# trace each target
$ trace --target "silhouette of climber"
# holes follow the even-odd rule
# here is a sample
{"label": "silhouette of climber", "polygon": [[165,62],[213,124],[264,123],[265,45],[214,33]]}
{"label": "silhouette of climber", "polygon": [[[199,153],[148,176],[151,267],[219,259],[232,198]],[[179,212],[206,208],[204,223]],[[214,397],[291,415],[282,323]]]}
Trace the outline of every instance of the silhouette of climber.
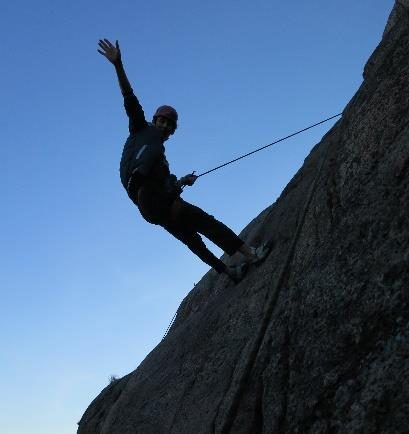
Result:
{"label": "silhouette of climber", "polygon": [[[166,159],[164,144],[175,131],[177,127],[178,115],[173,107],[165,105],[158,108],[153,117],[152,123],[147,122],[142,108],[130,84],[124,69],[118,40],[114,46],[107,38],[98,42],[100,49],[96,50],[108,59],[114,66],[124,100],[124,106],[129,119],[129,136],[123,150],[120,167],[121,181],[130,198],[138,208],[143,218],[150,223],[161,226],[176,238],[181,241],[204,262],[215,269],[219,273],[225,273],[235,282],[239,282],[246,272],[249,265],[258,263],[266,257],[269,251],[268,243],[257,248],[248,246],[228,227],[201,209],[183,200],[180,196],[183,186],[192,186],[197,177],[191,173],[178,179],[169,172],[169,165]],[[238,265],[229,267],[208,250],[199,233],[205,236],[231,256],[238,251],[244,255],[245,261]]]}

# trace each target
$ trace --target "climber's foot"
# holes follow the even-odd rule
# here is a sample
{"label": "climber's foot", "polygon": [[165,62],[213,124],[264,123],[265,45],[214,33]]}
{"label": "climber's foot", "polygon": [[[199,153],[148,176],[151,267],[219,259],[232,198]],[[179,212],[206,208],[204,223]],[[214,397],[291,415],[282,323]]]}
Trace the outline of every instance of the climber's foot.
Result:
{"label": "climber's foot", "polygon": [[230,278],[232,280],[237,284],[241,281],[247,272],[249,264],[245,262],[237,265],[227,266],[226,269],[226,273]]}
{"label": "climber's foot", "polygon": [[253,265],[259,265],[268,256],[272,249],[272,242],[266,242],[257,247],[250,247],[250,249],[252,254],[250,258],[249,259],[249,263]]}

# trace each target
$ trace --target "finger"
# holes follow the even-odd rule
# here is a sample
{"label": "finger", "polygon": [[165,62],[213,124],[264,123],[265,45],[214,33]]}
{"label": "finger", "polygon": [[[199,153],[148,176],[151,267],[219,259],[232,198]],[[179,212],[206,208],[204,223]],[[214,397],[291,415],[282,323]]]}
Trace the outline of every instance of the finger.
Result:
{"label": "finger", "polygon": [[119,43],[117,39],[116,41],[116,47],[119,51],[120,50]]}
{"label": "finger", "polygon": [[100,40],[98,44],[103,50],[107,51],[109,48],[109,46],[105,43],[103,42],[105,41]]}
{"label": "finger", "polygon": [[104,39],[105,40],[100,39],[99,41],[100,45],[104,47],[104,49],[108,50],[108,49],[112,48],[112,45],[109,45],[106,41],[108,40]]}
{"label": "finger", "polygon": [[104,38],[104,40],[110,48],[113,48],[113,45],[112,44],[108,39]]}
{"label": "finger", "polygon": [[97,50],[101,55],[105,56],[105,53],[100,50],[97,49]]}

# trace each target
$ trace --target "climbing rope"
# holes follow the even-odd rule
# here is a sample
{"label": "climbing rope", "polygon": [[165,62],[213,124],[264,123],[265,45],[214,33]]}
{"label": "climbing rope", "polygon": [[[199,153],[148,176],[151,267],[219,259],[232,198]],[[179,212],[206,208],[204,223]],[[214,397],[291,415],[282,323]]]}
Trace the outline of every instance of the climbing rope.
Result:
{"label": "climbing rope", "polygon": [[[328,121],[338,117],[342,115],[342,113],[338,114],[330,117],[324,120],[322,120],[314,124],[300,130],[285,137],[279,139],[269,144],[259,148],[246,154],[228,162],[214,168],[196,176],[198,178],[217,170],[230,164],[262,150],[272,146],[278,143],[286,140],[301,133],[313,128]],[[166,337],[176,318],[180,308],[180,305],[178,309],[175,313],[162,339],[162,340]],[[321,170],[322,164],[316,178],[318,180],[318,176]]]}
{"label": "climbing rope", "polygon": [[286,140],[299,134],[315,127],[326,122],[342,115],[342,113],[338,114],[330,117],[300,130],[285,137],[279,139],[270,144],[266,145],[248,153],[223,164],[196,176],[198,178],[208,174],[219,169],[251,155],[274,145],[278,143]]}
{"label": "climbing rope", "polygon": [[166,330],[166,331],[161,340],[161,341],[168,335],[169,331],[173,324],[179,311],[181,304],[175,313],[167,329]]}

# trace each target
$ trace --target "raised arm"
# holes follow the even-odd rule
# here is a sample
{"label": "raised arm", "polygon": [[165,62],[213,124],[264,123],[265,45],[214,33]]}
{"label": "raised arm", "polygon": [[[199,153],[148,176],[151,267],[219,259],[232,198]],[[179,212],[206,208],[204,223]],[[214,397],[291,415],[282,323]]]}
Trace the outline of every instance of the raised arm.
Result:
{"label": "raised arm", "polygon": [[96,50],[107,59],[107,60],[114,65],[121,91],[124,98],[124,103],[125,109],[130,121],[129,128],[131,133],[143,128],[147,125],[143,110],[136,96],[134,95],[133,90],[128,79],[122,63],[121,53],[118,41],[116,41],[115,46],[107,39],[101,39],[98,44],[101,49]]}

